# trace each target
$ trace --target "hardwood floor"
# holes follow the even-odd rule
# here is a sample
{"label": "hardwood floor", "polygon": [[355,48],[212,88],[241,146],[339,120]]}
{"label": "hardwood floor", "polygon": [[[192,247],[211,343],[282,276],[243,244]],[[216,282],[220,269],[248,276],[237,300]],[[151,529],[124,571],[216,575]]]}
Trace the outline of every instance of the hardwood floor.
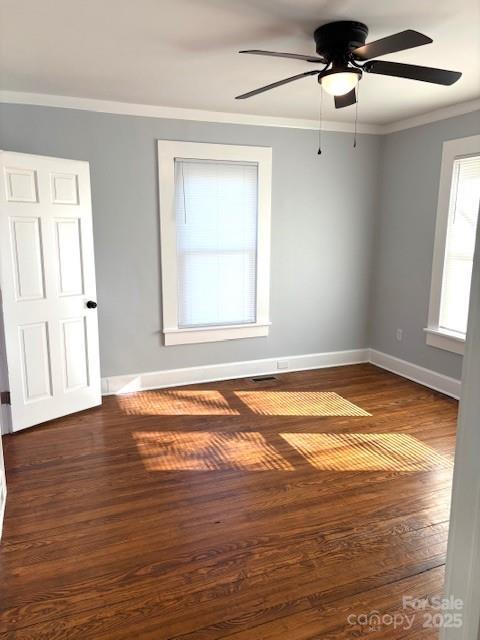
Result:
{"label": "hardwood floor", "polygon": [[[422,640],[438,637],[435,629],[423,628],[424,614],[417,614],[410,628],[405,618],[395,624],[392,616],[413,613],[402,608],[402,595],[425,597],[441,594],[446,548],[457,402],[368,364],[281,375],[270,383],[236,380],[104,399],[104,406],[4,438],[8,491],[4,537],[0,550],[0,637],[11,639],[126,639],[337,640],[358,637]],[[375,609],[383,618],[372,630],[365,618]]]}

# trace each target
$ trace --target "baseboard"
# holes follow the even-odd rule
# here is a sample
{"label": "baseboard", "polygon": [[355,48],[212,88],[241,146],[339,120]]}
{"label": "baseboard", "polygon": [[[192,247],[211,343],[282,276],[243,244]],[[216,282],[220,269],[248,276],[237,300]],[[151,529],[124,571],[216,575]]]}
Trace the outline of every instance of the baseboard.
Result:
{"label": "baseboard", "polygon": [[[102,378],[102,395],[111,395],[163,388],[261,375],[274,374],[356,364],[367,362],[457,399],[460,395],[461,381],[373,349],[352,350],[289,356],[219,364],[113,376]],[[288,366],[277,366],[280,363]]]}
{"label": "baseboard", "polygon": [[425,368],[376,350],[370,348],[370,354],[369,361],[373,364],[401,376],[457,399],[460,397],[461,381],[457,379],[446,376]]}
{"label": "baseboard", "polygon": [[[114,376],[102,378],[102,394],[107,395],[127,393],[136,391],[163,388],[246,377],[257,375],[277,374],[289,372],[364,363],[369,361],[369,348],[352,350],[291,356],[283,356],[272,358],[175,369],[143,373]],[[277,363],[288,364],[279,367]]]}

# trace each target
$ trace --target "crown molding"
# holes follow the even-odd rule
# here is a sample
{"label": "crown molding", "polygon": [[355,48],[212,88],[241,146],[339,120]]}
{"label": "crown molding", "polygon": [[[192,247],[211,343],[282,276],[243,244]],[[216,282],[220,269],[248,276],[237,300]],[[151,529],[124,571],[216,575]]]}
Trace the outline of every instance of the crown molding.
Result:
{"label": "crown molding", "polygon": [[411,128],[458,116],[480,110],[480,99],[476,99],[470,101],[456,104],[416,116],[388,124],[382,126],[382,134],[388,134]]}
{"label": "crown molding", "polygon": [[[314,130],[318,130],[318,120],[288,118],[182,108],[93,99],[68,96],[0,90],[0,103],[52,107],[82,110],[110,114],[206,122]],[[358,124],[357,129],[359,133],[382,135],[388,134],[480,110],[480,99],[475,99],[388,124]],[[323,121],[322,126],[323,130],[338,132],[354,132],[354,122]]]}
{"label": "crown molding", "polygon": [[[84,110],[102,113],[169,119],[261,126],[314,130],[318,129],[319,124],[316,120],[234,113],[141,104],[46,94],[31,93],[2,90],[0,94],[0,103],[53,107]],[[354,132],[354,124],[349,122],[322,121],[322,130],[338,132]],[[358,123],[357,129],[358,133],[375,134],[381,133],[381,126]]]}

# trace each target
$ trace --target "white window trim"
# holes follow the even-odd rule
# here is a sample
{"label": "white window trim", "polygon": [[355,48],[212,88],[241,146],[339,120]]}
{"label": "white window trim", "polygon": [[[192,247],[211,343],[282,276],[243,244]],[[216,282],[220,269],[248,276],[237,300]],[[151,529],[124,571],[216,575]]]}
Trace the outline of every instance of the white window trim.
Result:
{"label": "white window trim", "polygon": [[[272,155],[271,148],[262,147],[159,140],[158,149],[159,191],[162,282],[163,331],[165,345],[172,345],[219,341],[268,335],[270,323],[269,312],[270,264],[271,177]],[[177,268],[174,164],[175,158],[202,160],[252,162],[258,163],[258,211],[257,244],[256,322],[251,324],[216,326],[188,329],[178,327]]]}
{"label": "white window trim", "polygon": [[454,163],[456,159],[480,154],[480,135],[467,137],[443,142],[442,161],[438,197],[437,213],[429,306],[428,319],[428,325],[424,330],[426,334],[426,343],[431,346],[463,355],[465,348],[465,335],[444,329],[439,327],[441,297],[443,280],[450,205],[450,197]]}

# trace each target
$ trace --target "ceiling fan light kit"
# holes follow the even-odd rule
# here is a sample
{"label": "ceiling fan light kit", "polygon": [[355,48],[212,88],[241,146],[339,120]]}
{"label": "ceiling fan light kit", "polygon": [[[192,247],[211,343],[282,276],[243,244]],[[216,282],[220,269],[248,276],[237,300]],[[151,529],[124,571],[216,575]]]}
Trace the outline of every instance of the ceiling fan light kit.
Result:
{"label": "ceiling fan light kit", "polygon": [[326,92],[333,96],[341,96],[346,94],[355,89],[363,73],[358,69],[351,69],[346,67],[344,68],[334,68],[318,76],[318,81],[322,86]]}
{"label": "ceiling fan light kit", "polygon": [[316,75],[321,88],[334,97],[336,109],[343,108],[357,103],[357,86],[364,73],[369,73],[414,80],[447,86],[457,82],[462,74],[458,72],[435,68],[373,59],[377,57],[425,45],[432,42],[432,38],[413,30],[406,30],[366,44],[369,29],[364,23],[352,21],[337,21],[322,25],[315,30],[314,35],[317,56],[256,50],[245,50],[240,53],[302,60],[309,63],[324,65],[321,70],[315,69],[292,76],[237,96],[236,99],[246,99],[310,75]]}

